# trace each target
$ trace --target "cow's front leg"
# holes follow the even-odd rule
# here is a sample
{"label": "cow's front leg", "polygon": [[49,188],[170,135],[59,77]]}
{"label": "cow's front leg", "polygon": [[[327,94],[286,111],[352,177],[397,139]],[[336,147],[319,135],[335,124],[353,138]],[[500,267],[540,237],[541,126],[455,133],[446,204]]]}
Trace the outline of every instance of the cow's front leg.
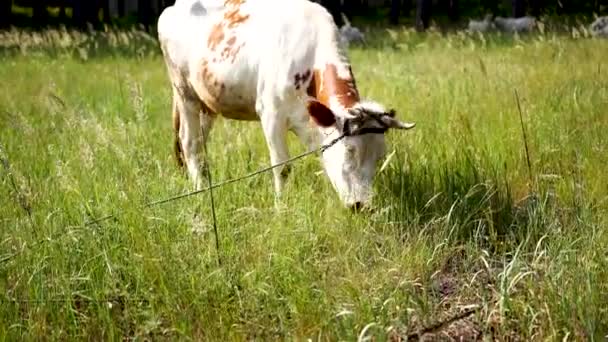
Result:
{"label": "cow's front leg", "polygon": [[196,190],[202,189],[202,175],[201,150],[203,142],[199,114],[201,109],[199,104],[182,98],[177,103],[180,117],[179,124],[179,135],[185,161],[190,177],[194,184]]}
{"label": "cow's front leg", "polygon": [[[261,121],[266,141],[269,149],[271,165],[274,165],[283,162],[289,158],[288,148],[286,142],[287,128],[287,124],[286,120],[280,118],[276,111],[266,112],[261,113]],[[273,175],[275,194],[278,198],[280,197],[289,168],[283,165],[273,169]]]}
{"label": "cow's front leg", "polygon": [[211,113],[211,111],[204,106],[200,114],[200,126],[202,134],[201,141],[203,155],[201,171],[203,173],[203,177],[207,177],[209,170],[209,155],[207,152],[207,145],[210,137],[211,131],[214,125],[215,115]]}

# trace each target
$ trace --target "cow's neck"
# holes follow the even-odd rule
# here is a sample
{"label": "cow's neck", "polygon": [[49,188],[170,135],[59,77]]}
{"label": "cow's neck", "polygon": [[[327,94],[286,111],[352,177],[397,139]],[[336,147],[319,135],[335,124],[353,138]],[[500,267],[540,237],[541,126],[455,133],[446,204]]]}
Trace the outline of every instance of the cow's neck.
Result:
{"label": "cow's neck", "polygon": [[336,116],[345,116],[348,109],[351,108],[360,101],[359,95],[349,61],[344,52],[336,43],[333,44],[328,44],[328,47],[318,52],[314,72],[314,77],[310,84],[309,95],[313,96],[319,101],[332,110]]}

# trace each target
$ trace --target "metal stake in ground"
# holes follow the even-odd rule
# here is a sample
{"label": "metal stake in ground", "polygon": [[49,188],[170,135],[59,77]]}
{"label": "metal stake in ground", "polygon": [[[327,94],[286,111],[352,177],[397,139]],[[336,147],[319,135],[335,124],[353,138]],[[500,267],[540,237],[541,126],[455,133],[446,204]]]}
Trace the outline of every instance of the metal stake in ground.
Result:
{"label": "metal stake in ground", "polygon": [[217,220],[216,216],[214,200],[213,191],[213,187],[211,175],[209,159],[207,153],[206,144],[204,143],[207,139],[204,130],[202,130],[202,134],[203,144],[202,142],[203,150],[203,160],[205,167],[207,175],[208,185],[212,215],[213,222],[213,226],[215,238],[216,250],[219,267],[222,265],[220,244],[219,243],[219,237],[217,227]]}
{"label": "metal stake in ground", "polygon": [[532,175],[532,168],[530,158],[528,145],[526,132],[523,120],[523,116],[519,97],[517,90],[518,89],[514,89],[515,96],[519,113],[520,120],[522,131],[523,137],[526,156],[529,178],[530,181],[532,186],[534,185],[534,181]]}

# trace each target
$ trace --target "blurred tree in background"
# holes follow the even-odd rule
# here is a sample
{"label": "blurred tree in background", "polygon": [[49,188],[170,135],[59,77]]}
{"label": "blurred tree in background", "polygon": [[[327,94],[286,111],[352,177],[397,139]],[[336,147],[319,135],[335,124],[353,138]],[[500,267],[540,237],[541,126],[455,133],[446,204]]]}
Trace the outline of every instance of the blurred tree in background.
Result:
{"label": "blurred tree in background", "polygon": [[430,23],[431,12],[432,6],[432,0],[416,0],[416,17],[415,26],[418,31],[424,31],[429,27]]}
{"label": "blurred tree in background", "polygon": [[10,24],[10,20],[12,8],[12,2],[7,0],[0,0],[0,28],[5,28]]}
{"label": "blurred tree in background", "polygon": [[[425,30],[431,25],[431,20],[444,19],[448,22],[456,23],[465,18],[480,18],[489,13],[496,15],[518,17],[529,15],[535,16],[548,15],[606,15],[608,11],[608,0],[316,0],[330,12],[338,25],[343,25],[342,12],[349,17],[357,16],[372,22],[385,23],[393,25],[410,25],[421,31]],[[164,8],[173,4],[175,0],[0,0],[0,28],[6,28],[12,25],[39,28],[49,25],[61,24],[85,29],[88,23],[96,27],[103,23],[124,25],[141,24],[149,30],[154,26],[158,17]]]}

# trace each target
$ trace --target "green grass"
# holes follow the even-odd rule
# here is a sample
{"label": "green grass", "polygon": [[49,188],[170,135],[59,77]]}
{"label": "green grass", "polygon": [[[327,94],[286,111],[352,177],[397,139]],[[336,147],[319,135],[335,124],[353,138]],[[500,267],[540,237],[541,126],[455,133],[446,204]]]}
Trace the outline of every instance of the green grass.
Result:
{"label": "green grass", "polygon": [[[325,176],[314,174],[322,168],[314,156],[296,163],[284,194],[284,210],[276,211],[270,173],[214,191],[223,264],[218,267],[208,195],[204,194],[144,210],[141,204],[191,190],[190,183],[173,161],[169,82],[155,43],[137,32],[84,35],[59,30],[28,34],[16,30],[2,34],[0,56],[0,141],[13,176],[0,168],[0,340],[149,338],[175,340],[277,339],[354,340],[362,334],[381,340],[407,336],[454,316],[472,304],[479,306],[474,314],[435,331],[433,336],[514,340],[603,340],[608,333],[608,175],[608,90],[607,41],[547,34],[519,37],[423,34],[395,29],[393,40],[381,31],[371,49],[351,49],[351,57],[359,88],[364,95],[398,108],[398,117],[418,123],[415,130],[388,134],[389,151],[397,152],[376,183],[376,212],[359,216],[343,209]],[[232,178],[268,166],[268,154],[259,124],[219,120],[209,145],[214,181]],[[514,90],[520,95],[531,161],[529,174]],[[83,227],[87,219],[113,213],[117,219]],[[295,138],[289,137],[292,155],[304,151]]]}

